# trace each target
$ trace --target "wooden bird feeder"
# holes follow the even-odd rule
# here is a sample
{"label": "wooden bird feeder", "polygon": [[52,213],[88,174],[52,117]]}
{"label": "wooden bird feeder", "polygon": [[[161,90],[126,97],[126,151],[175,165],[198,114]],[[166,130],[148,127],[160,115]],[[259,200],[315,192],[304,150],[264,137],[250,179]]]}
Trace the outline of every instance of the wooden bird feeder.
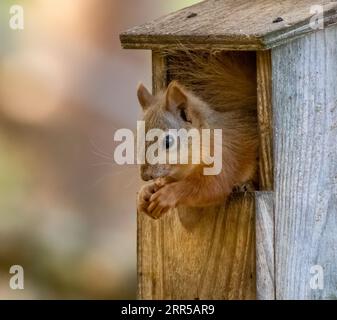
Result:
{"label": "wooden bird feeder", "polygon": [[211,50],[238,51],[256,54],[257,94],[257,108],[260,143],[259,169],[260,189],[251,193],[234,194],[222,207],[204,209],[202,213],[189,209],[174,210],[158,221],[154,221],[142,214],[138,214],[138,293],[140,299],[336,299],[337,295],[337,25],[337,1],[320,1],[322,14],[316,0],[257,0],[253,1],[233,0],[208,0],[121,33],[122,47],[129,49],[152,49],[153,65],[153,92],[166,86],[171,79],[167,56],[160,54],[166,49],[184,48],[202,53]]}

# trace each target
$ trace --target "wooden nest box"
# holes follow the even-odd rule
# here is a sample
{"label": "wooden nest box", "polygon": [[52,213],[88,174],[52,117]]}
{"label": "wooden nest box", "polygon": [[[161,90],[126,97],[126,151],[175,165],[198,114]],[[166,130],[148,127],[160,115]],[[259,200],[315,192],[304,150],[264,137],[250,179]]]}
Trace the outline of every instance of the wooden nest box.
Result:
{"label": "wooden nest box", "polygon": [[267,0],[245,1],[241,0],[208,0],[121,33],[121,42],[125,49],[151,49],[153,54],[153,91],[165,87],[172,77],[169,72],[169,56],[161,54],[167,49],[187,48],[201,53],[213,50],[238,51],[256,55],[257,93],[257,108],[260,143],[259,169],[260,187],[256,192],[234,195],[223,206],[196,211],[191,209],[175,210],[158,221],[154,221],[143,215],[138,215],[138,280],[139,298],[146,299],[335,299],[337,295],[337,25],[337,1],[296,0],[284,0],[277,1]]}

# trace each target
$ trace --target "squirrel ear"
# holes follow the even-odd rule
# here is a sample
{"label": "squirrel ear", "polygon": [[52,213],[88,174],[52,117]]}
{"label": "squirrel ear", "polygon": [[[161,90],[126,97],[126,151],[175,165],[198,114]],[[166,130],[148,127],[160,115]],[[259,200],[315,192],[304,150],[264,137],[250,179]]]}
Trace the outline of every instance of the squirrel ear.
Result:
{"label": "squirrel ear", "polygon": [[186,105],[187,101],[187,97],[180,85],[177,81],[172,81],[169,85],[167,89],[166,98],[166,108],[170,111],[174,111],[178,108],[184,108]]}
{"label": "squirrel ear", "polygon": [[144,111],[145,110],[153,103],[154,97],[142,83],[140,83],[137,90],[137,94],[139,102]]}

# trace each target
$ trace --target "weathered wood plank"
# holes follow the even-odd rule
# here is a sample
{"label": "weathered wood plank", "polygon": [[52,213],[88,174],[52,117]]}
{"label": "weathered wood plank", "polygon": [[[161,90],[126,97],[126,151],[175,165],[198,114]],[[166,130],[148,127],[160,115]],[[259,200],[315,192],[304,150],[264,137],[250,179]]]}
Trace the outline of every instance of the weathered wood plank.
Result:
{"label": "weathered wood plank", "polygon": [[[168,47],[174,47],[182,45],[189,49],[205,49],[211,45],[214,48],[226,50],[259,50],[271,48],[298,37],[315,31],[310,25],[310,20],[313,15],[310,10],[311,5],[322,5],[325,12],[324,17],[325,26],[335,24],[337,20],[336,1],[323,0],[318,2],[314,0],[291,0],[274,1],[270,0],[256,0],[252,1],[240,0],[208,0],[170,14],[138,27],[133,28],[121,34],[120,38],[124,48],[159,49],[164,45]],[[284,20],[276,23],[273,21],[280,16]]]}
{"label": "weathered wood plank", "polygon": [[258,300],[275,300],[275,282],[274,243],[274,192],[256,192],[256,285],[257,291],[256,295]]}
{"label": "weathered wood plank", "polygon": [[257,108],[260,143],[259,166],[260,190],[273,190],[274,179],[273,174],[273,134],[272,111],[272,80],[271,59],[271,55],[270,51],[259,51],[257,54]]}
{"label": "weathered wood plank", "polygon": [[167,72],[167,58],[162,54],[158,51],[152,51],[152,86],[153,94],[154,94],[167,86],[168,77]]}
{"label": "weathered wood plank", "polygon": [[254,299],[256,294],[255,281],[255,207],[254,194],[234,194],[228,202],[222,206],[199,209],[181,209],[173,210],[159,221],[155,221],[143,214],[138,215],[139,236],[138,241],[139,268],[138,270],[140,298],[145,299]]}
{"label": "weathered wood plank", "polygon": [[[163,296],[164,292],[155,290],[163,290],[162,277],[162,271],[160,267],[162,266],[162,259],[160,249],[162,247],[161,236],[163,233],[162,228],[162,224],[158,223],[152,223],[146,220],[142,215],[138,214],[137,219],[137,262],[138,284],[138,297],[142,299],[149,299],[150,296]],[[167,58],[158,51],[152,51],[152,90],[153,94],[166,87],[168,79],[167,70]],[[156,282],[159,286],[154,286],[152,282]]]}
{"label": "weathered wood plank", "polygon": [[[337,88],[336,84],[337,74],[337,27],[334,26],[272,50],[273,72],[273,99],[275,131],[275,214],[276,286],[276,299],[336,299],[337,295],[337,140]],[[324,273],[324,289],[309,286],[314,275],[309,273],[314,265],[322,266]]]}

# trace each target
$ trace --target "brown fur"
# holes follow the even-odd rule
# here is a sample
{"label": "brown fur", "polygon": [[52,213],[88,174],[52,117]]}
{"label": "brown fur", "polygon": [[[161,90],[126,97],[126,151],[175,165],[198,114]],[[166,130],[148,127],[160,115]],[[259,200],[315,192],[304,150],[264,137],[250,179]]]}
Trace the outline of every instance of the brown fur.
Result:
{"label": "brown fur", "polygon": [[229,52],[222,51],[216,52],[208,52],[204,53],[187,51],[183,48],[177,51],[167,50],[165,53],[168,57],[169,68],[168,69],[169,77],[178,81],[188,89],[195,93],[198,97],[207,102],[209,106],[221,112],[237,109],[252,109],[256,110],[256,96],[257,92],[256,87],[256,56],[254,52],[239,52],[241,51]]}
{"label": "brown fur", "polygon": [[[204,128],[215,129],[222,129],[222,170],[220,174],[215,176],[204,176],[203,171],[205,164],[196,165],[192,164],[182,165],[143,165],[141,171],[143,180],[155,180],[143,187],[139,193],[138,209],[155,218],[159,217],[170,209],[180,205],[194,207],[201,207],[221,203],[232,192],[233,188],[253,179],[256,175],[258,140],[256,118],[256,96],[255,63],[254,56],[249,54],[219,53],[198,54],[189,52],[170,52],[169,75],[180,81],[172,81],[166,90],[153,97],[142,84],[138,89],[138,97],[144,111],[144,118],[147,130],[154,128],[166,129],[195,128],[199,130]],[[181,116],[182,109],[186,115],[188,121],[184,121]],[[190,149],[191,145],[185,146]]]}

